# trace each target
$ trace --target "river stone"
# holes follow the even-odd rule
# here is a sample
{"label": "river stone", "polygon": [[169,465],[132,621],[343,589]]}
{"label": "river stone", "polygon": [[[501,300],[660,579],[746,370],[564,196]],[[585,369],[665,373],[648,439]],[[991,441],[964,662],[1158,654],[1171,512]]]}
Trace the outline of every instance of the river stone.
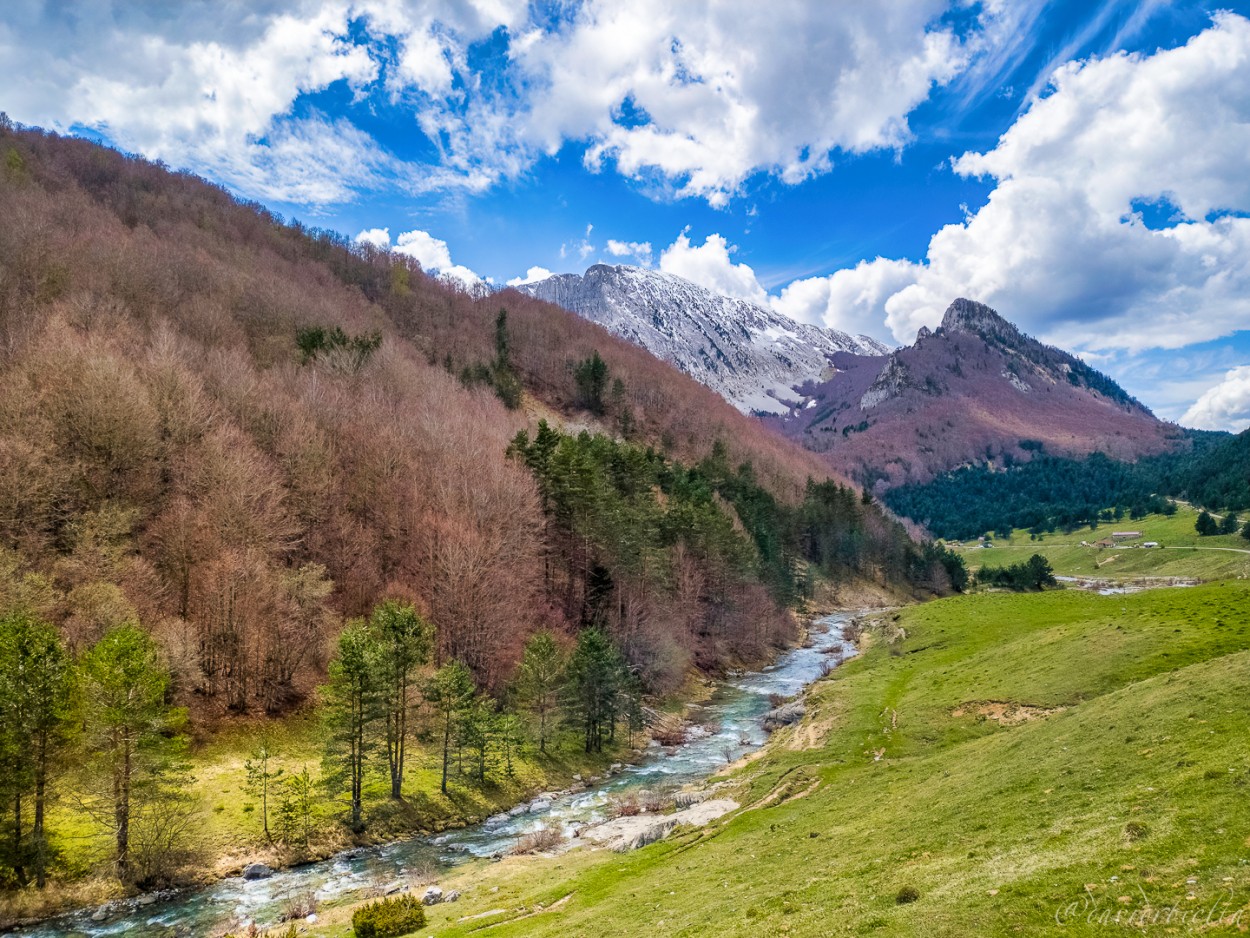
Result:
{"label": "river stone", "polygon": [[501,813],[492,816],[485,821],[482,826],[487,830],[494,830],[504,825],[509,821],[510,813]]}
{"label": "river stone", "polygon": [[531,802],[528,806],[528,811],[532,813],[548,810],[552,807],[552,801],[540,798]]}
{"label": "river stone", "polygon": [[687,791],[685,792],[679,792],[674,795],[674,804],[676,808],[681,809],[687,808],[704,801],[707,796],[707,792],[693,791]]}
{"label": "river stone", "polygon": [[255,862],[243,867],[242,875],[245,880],[259,880],[268,878],[273,875],[273,871],[268,865],[259,862]]}
{"label": "river stone", "polygon": [[109,910],[107,906],[98,908],[90,917],[90,920],[95,923],[102,923],[109,917]]}
{"label": "river stone", "polygon": [[803,701],[794,701],[776,708],[767,712],[762,719],[763,727],[767,730],[772,731],[797,722],[805,715],[806,709]]}
{"label": "river stone", "polygon": [[423,895],[421,900],[424,905],[431,906],[443,901],[443,892],[441,888],[437,886],[430,886]]}
{"label": "river stone", "polygon": [[528,807],[524,804],[518,804],[508,811],[508,816],[515,817],[527,813]]}

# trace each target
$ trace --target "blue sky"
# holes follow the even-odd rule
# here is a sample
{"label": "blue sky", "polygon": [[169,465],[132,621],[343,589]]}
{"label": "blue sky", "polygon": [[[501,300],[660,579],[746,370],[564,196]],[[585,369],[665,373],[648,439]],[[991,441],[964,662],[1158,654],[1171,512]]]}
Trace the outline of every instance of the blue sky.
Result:
{"label": "blue sky", "polygon": [[1029,332],[1081,354],[1169,419],[1232,430],[1250,425],[1250,11],[1245,3],[901,0],[878,4],[552,0],[204,0],[195,4],[12,0],[0,10],[0,108],[17,121],[84,135],[200,173],[289,217],[385,243],[466,284],[580,270],[597,261],[653,265],[810,321],[903,344],[959,294],[989,302]]}

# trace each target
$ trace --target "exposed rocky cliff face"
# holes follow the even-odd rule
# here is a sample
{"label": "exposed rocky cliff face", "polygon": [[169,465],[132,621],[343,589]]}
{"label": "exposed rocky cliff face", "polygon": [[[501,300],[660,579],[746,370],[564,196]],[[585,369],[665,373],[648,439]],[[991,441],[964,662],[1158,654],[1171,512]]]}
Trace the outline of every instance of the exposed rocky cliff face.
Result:
{"label": "exposed rocky cliff face", "polygon": [[875,340],[793,321],[763,306],[716,293],[679,277],[658,271],[623,265],[594,265],[583,275],[563,274],[517,288],[566,308],[651,351],[712,388],[745,412],[784,413],[805,400],[794,388],[832,376],[831,361],[836,354],[881,355],[888,350]]}

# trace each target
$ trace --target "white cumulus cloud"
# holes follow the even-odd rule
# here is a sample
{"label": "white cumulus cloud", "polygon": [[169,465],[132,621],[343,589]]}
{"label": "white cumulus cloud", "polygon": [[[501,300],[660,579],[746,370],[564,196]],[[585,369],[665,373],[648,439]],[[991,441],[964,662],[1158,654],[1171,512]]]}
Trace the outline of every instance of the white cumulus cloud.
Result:
{"label": "white cumulus cloud", "polygon": [[1181,418],[1181,424],[1202,429],[1223,430],[1238,432],[1250,428],[1250,366],[1239,366],[1229,371],[1221,382],[1203,393]]}
{"label": "white cumulus cloud", "polygon": [[[252,197],[318,206],[350,201],[360,193],[396,186],[409,191],[454,188],[477,191],[518,175],[571,140],[584,148],[587,166],[608,167],[661,191],[723,204],[755,173],[770,173],[791,184],[829,170],[836,154],[901,147],[909,141],[908,113],[965,67],[979,31],[1000,18],[991,5],[962,40],[942,18],[957,0],[896,0],[884,5],[730,0],[709,5],[658,0],[587,0],[550,7],[521,0],[269,0],[241,5],[235,0],[145,4],[108,0],[74,4],[7,0],[0,11],[0,80],[6,109],[15,120],[61,130],[90,129],[124,148],[211,176]],[[296,106],[301,100],[337,85],[357,100],[372,100],[407,112],[436,154],[421,161],[399,159],[355,124]],[[493,36],[499,51],[486,64],[470,50]]]}
{"label": "white cumulus cloud", "polygon": [[553,276],[553,272],[543,267],[535,265],[529,268],[524,276],[510,279],[506,281],[507,285],[512,286],[516,286],[541,281]]}
{"label": "white cumulus cloud", "polygon": [[674,242],[661,253],[659,266],[661,270],[684,278],[719,293],[767,305],[768,299],[767,293],[759,283],[753,269],[745,263],[734,263],[730,255],[736,248],[729,245],[721,234],[709,234],[702,245],[693,245],[684,231]]}
{"label": "white cumulus cloud", "polygon": [[466,267],[453,263],[447,243],[422,230],[414,230],[398,234],[393,251],[416,259],[424,271],[462,284],[466,289],[480,288],[485,281],[473,271]]}
{"label": "white cumulus cloud", "polygon": [[391,239],[390,235],[389,228],[374,228],[362,230],[355,238],[357,242],[370,244],[379,249],[385,249],[389,247]]}
{"label": "white cumulus cloud", "polygon": [[611,164],[624,175],[644,180],[662,180],[676,195],[701,197],[722,206],[749,176],[763,170],[793,184],[830,168],[834,153],[901,147],[911,138],[906,115],[967,64],[967,51],[940,18],[951,6],[943,0],[895,0],[887,4],[815,3],[792,0],[763,4],[750,0],[732,0],[711,5],[657,0],[593,0],[580,6],[571,27],[552,34],[533,29],[513,45],[513,55],[535,91],[522,114],[519,133],[542,152],[555,153],[567,139],[588,141],[586,163],[594,169]]}
{"label": "white cumulus cloud", "polygon": [[[1054,72],[1051,92],[1033,103],[988,153],[966,153],[951,163],[957,174],[989,177],[996,183],[985,207],[934,234],[922,263],[880,259],[832,275],[829,289],[860,300],[860,316],[884,319],[898,341],[909,341],[921,325],[935,326],[951,299],[962,294],[994,305],[1029,331],[1058,344],[1092,353],[1179,347],[1223,336],[1250,323],[1250,175],[1245,168],[1250,145],[1250,20],[1224,12],[1184,46],[1147,55],[1118,54],[1066,65]],[[843,314],[830,309],[826,322]]]}

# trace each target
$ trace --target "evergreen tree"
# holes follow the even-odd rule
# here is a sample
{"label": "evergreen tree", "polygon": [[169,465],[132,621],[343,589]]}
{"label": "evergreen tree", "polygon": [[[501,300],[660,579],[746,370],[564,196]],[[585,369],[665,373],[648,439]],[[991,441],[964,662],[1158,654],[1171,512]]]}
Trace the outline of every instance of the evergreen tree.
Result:
{"label": "evergreen tree", "polygon": [[593,627],[582,631],[568,665],[568,682],[566,686],[566,707],[571,722],[580,726],[583,732],[586,753],[602,751],[604,741],[609,738],[614,728],[614,717],[618,710],[623,664],[620,654],[603,632]]}
{"label": "evergreen tree", "polygon": [[[47,790],[54,762],[67,740],[70,718],[71,663],[53,626],[20,612],[0,621],[0,784],[13,824],[9,863],[20,886],[27,884],[27,860],[32,864],[36,883],[41,889],[46,883],[47,851],[45,824]],[[24,806],[27,795],[33,799],[33,818],[28,845],[25,840]]]}
{"label": "evergreen tree", "polygon": [[516,409],[520,406],[522,397],[522,385],[513,367],[511,359],[511,345],[507,322],[507,311],[501,308],[496,320],[495,337],[496,356],[491,369],[491,382],[495,389],[497,395],[509,409]]}
{"label": "evergreen tree", "polygon": [[358,832],[363,829],[363,782],[369,759],[377,745],[378,726],[385,716],[385,686],[382,679],[383,669],[378,638],[364,621],[356,620],[349,624],[340,636],[337,655],[329,668],[329,684],[324,688],[326,735],[326,747],[323,759],[325,782],[333,790],[349,787],[350,828]]}
{"label": "evergreen tree", "polygon": [[245,761],[245,770],[246,776],[245,787],[249,794],[261,801],[262,830],[267,840],[273,841],[269,826],[269,801],[270,795],[283,773],[283,768],[271,766],[272,753],[267,740],[263,738],[253,753],[251,758]]}
{"label": "evergreen tree", "polygon": [[1219,528],[1217,523],[1211,515],[1206,510],[1202,510],[1199,514],[1195,524],[1195,528],[1199,536],[1210,536],[1219,533]]}
{"label": "evergreen tree", "polygon": [[605,409],[604,394],[608,384],[608,367],[596,349],[591,357],[578,363],[574,370],[574,376],[579,396],[579,403],[593,414],[602,415]]}
{"label": "evergreen tree", "polygon": [[520,753],[523,740],[523,731],[521,721],[517,714],[507,711],[496,713],[493,733],[503,756],[506,776],[511,779],[515,777],[514,757]]}
{"label": "evergreen tree", "polygon": [[276,821],[279,839],[284,843],[289,844],[298,842],[307,848],[311,835],[312,809],[314,794],[313,780],[306,765],[299,772],[287,775],[278,789],[277,798]]}
{"label": "evergreen tree", "polygon": [[461,727],[461,722],[469,708],[473,705],[475,691],[471,672],[461,661],[453,660],[436,671],[427,682],[424,691],[425,700],[429,703],[434,714],[436,732],[441,738],[441,754],[442,764],[440,790],[446,795],[451,750]]}
{"label": "evergreen tree", "polygon": [[488,697],[484,695],[475,698],[462,710],[457,732],[457,744],[461,751],[467,749],[474,757],[474,774],[479,781],[486,781],[488,760],[491,747],[495,740],[495,713],[494,702]]}
{"label": "evergreen tree", "polygon": [[414,685],[417,669],[429,660],[432,643],[432,629],[411,605],[388,600],[376,608],[371,617],[371,628],[379,643],[386,714],[386,746],[392,798],[401,799],[407,746],[410,735],[409,714],[416,691]]}
{"label": "evergreen tree", "polygon": [[540,631],[532,636],[526,644],[518,670],[515,686],[517,701],[531,713],[536,725],[538,747],[540,752],[546,754],[552,726],[552,719],[558,708],[560,691],[564,678],[564,656],[552,633],[548,631]]}
{"label": "evergreen tree", "polygon": [[1221,521],[1219,530],[1221,534],[1229,535],[1236,534],[1241,526],[1237,514],[1230,510],[1225,513]]}
{"label": "evergreen tree", "polygon": [[173,734],[184,722],[184,713],[167,706],[170,676],[161,663],[154,640],[134,624],[125,624],[108,631],[85,655],[79,668],[79,685],[89,764],[103,783],[109,805],[107,817],[115,839],[114,865],[118,878],[127,883],[132,880],[131,825],[136,814],[168,793],[162,784],[164,774],[177,770],[182,738]]}

